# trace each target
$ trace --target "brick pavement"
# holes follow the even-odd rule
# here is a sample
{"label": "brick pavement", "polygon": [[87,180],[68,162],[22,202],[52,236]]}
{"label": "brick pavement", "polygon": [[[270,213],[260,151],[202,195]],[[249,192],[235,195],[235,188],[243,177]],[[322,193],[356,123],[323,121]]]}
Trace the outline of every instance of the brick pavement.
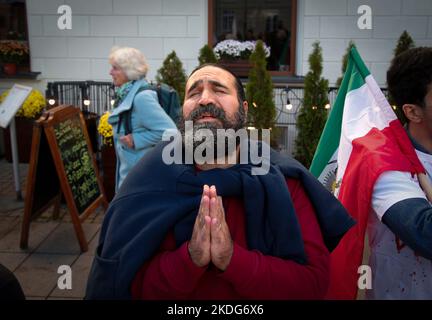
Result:
{"label": "brick pavement", "polygon": [[[100,227],[104,214],[103,209],[100,208],[85,220],[82,224],[89,246],[88,252],[81,253],[68,210],[65,204],[61,206],[59,218],[54,221],[52,217],[52,208],[48,209],[40,216],[30,224],[29,244],[27,250],[20,249],[19,244],[24,206],[24,201],[15,201],[16,195],[14,184],[12,164],[7,162],[4,158],[0,160],[0,262],[14,272],[20,283],[27,299],[80,299],[84,297],[87,278],[91,265],[97,243]],[[72,270],[72,289],[60,290],[56,284],[60,276],[57,272],[59,265],[69,265]],[[28,164],[20,164],[20,177],[22,192],[25,199],[25,188],[28,169]]]}

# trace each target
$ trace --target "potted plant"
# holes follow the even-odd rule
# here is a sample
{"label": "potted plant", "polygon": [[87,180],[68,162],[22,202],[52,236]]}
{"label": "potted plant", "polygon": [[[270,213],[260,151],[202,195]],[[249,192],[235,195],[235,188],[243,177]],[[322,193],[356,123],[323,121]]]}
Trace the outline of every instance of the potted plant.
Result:
{"label": "potted plant", "polygon": [[199,63],[200,66],[206,63],[217,63],[217,58],[213,50],[210,46],[206,44],[200,50],[198,59]]}
{"label": "potted plant", "polygon": [[23,41],[13,40],[4,40],[0,42],[0,60],[3,64],[3,72],[7,75],[12,75],[16,74],[17,70],[17,66],[27,58],[29,53],[29,48],[27,42]]}
{"label": "potted plant", "polygon": [[[16,132],[17,136],[18,148],[19,162],[28,163],[30,159],[31,146],[34,120],[38,119],[46,106],[46,102],[45,98],[40,91],[33,89],[15,116]],[[12,160],[10,142],[10,135],[9,128],[7,128],[4,135],[5,153],[6,158],[10,163]],[[2,103],[9,93],[7,89],[0,97],[0,103]]]}
{"label": "potted plant", "polygon": [[180,102],[184,100],[184,90],[186,82],[186,75],[181,61],[178,57],[174,49],[165,59],[161,67],[157,70],[156,79],[157,83],[164,83],[172,87],[176,90],[179,95]]}
{"label": "potted plant", "polygon": [[116,157],[115,150],[113,144],[113,130],[112,126],[108,122],[108,118],[111,112],[106,112],[99,118],[99,123],[97,129],[102,138],[101,157],[101,168],[103,180],[103,184],[108,201],[111,201],[115,193],[115,185],[116,163]]}
{"label": "potted plant", "polygon": [[[213,50],[215,54],[218,59],[218,63],[226,67],[238,76],[243,77],[247,77],[250,69],[251,65],[249,61],[250,56],[255,49],[256,45],[256,41],[247,41],[227,40],[223,40],[217,44]],[[270,47],[269,47],[263,43],[266,57],[267,59],[270,55]]]}

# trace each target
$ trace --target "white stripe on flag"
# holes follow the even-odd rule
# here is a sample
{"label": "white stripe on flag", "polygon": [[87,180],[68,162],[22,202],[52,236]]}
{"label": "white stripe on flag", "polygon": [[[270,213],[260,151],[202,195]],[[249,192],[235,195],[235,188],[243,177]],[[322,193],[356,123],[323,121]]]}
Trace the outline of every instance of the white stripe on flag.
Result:
{"label": "white stripe on flag", "polygon": [[352,148],[352,141],[357,138],[364,136],[373,128],[381,130],[388,126],[391,121],[396,119],[396,117],[373,77],[368,74],[365,84],[359,88],[348,92],[346,97],[342,125],[341,139],[339,147],[337,181],[340,182],[345,172],[347,164],[351,154]]}
{"label": "white stripe on flag", "polygon": [[319,176],[318,179],[325,187],[325,188],[331,192],[333,192],[334,188],[333,187],[334,181],[336,180],[337,162],[338,149],[336,149],[334,153],[331,157],[327,164],[322,171]]}

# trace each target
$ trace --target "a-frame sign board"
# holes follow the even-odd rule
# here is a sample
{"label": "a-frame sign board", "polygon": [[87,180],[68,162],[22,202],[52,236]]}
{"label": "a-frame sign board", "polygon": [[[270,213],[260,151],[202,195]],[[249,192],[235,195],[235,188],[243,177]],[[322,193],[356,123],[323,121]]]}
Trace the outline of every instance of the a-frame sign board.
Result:
{"label": "a-frame sign board", "polygon": [[21,248],[26,248],[28,244],[30,222],[52,205],[54,205],[54,216],[58,216],[58,212],[62,193],[63,193],[79,243],[82,252],[88,251],[88,245],[81,224],[91,213],[101,205],[106,209],[108,205],[92,150],[90,141],[83,116],[80,110],[73,106],[62,105],[48,111],[34,124],[32,146],[26,190],[25,205],[20,244]]}

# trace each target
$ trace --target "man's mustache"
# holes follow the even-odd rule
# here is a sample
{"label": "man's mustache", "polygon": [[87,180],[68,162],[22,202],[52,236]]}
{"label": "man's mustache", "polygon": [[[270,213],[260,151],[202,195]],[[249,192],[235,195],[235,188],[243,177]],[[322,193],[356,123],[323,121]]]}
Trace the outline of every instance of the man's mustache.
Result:
{"label": "man's mustache", "polygon": [[213,104],[209,104],[205,105],[201,105],[197,108],[193,110],[185,120],[190,120],[194,121],[198,120],[204,116],[210,116],[215,118],[219,120],[223,123],[227,122],[226,121],[226,115],[224,110],[220,108],[219,108]]}

